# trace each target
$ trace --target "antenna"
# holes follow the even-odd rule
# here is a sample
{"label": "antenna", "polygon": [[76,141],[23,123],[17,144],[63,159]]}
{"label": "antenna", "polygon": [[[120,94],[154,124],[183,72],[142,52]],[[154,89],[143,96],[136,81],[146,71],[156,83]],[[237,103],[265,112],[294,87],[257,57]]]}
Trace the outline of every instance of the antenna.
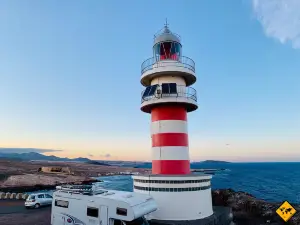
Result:
{"label": "antenna", "polygon": [[168,24],[169,25],[166,17],[166,23],[164,24],[165,28],[168,28]]}

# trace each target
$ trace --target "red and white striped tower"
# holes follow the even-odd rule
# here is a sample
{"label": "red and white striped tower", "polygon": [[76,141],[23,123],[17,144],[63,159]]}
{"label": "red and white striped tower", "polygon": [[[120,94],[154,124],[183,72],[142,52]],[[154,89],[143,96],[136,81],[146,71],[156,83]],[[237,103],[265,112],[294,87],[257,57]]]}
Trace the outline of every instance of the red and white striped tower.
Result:
{"label": "red and white striped tower", "polygon": [[141,110],[146,113],[151,113],[152,162],[152,174],[133,176],[135,192],[150,194],[156,201],[159,209],[151,214],[148,219],[159,221],[186,221],[197,220],[209,217],[213,214],[211,195],[211,175],[195,175],[190,172],[189,150],[188,146],[187,113],[194,111],[198,108],[197,101],[196,90],[189,86],[196,82],[195,65],[194,61],[188,57],[182,56],[182,48],[180,37],[176,34],[171,32],[166,24],[162,31],[155,35],[153,50],[154,56],[143,62],[141,69],[141,84],[146,87],[142,94]]}
{"label": "red and white striped tower", "polygon": [[186,108],[182,105],[169,105],[161,104],[163,105],[158,105],[152,108],[151,113],[152,121],[151,125],[152,145],[152,174],[190,174],[190,166],[188,144],[187,119],[187,113]]}

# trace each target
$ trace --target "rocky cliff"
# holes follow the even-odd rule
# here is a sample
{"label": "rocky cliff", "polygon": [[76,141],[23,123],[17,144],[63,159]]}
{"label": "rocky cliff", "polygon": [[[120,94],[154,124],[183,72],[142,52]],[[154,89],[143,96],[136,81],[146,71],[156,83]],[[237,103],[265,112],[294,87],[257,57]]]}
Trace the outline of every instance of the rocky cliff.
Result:
{"label": "rocky cliff", "polygon": [[298,212],[286,223],[277,215],[276,210],[283,203],[273,203],[267,202],[263,200],[258,199],[251,195],[247,193],[243,192],[236,192],[231,189],[220,189],[212,191],[213,206],[228,206],[232,208],[234,219],[235,224],[242,225],[258,225],[267,224],[278,225],[282,224],[299,225],[300,223],[300,205],[290,203]]}

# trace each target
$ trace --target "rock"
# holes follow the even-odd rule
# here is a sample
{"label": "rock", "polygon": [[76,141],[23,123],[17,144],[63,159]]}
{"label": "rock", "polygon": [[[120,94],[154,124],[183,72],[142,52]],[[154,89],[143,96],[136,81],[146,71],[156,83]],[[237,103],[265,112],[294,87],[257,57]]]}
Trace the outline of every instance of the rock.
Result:
{"label": "rock", "polygon": [[0,192],[0,200],[5,198],[5,193],[4,192]]}
{"label": "rock", "polygon": [[29,195],[25,193],[25,194],[22,195],[22,199],[25,200],[27,199]]}
{"label": "rock", "polygon": [[21,200],[23,195],[22,193],[18,193],[16,196],[16,199]]}
{"label": "rock", "polygon": [[[237,224],[282,224],[282,219],[278,216],[276,212],[277,208],[282,204],[280,203],[273,203],[267,202],[263,200],[257,199],[253,196],[245,192],[236,192],[231,189],[221,189],[212,191],[212,200],[214,206],[228,206],[232,208],[234,221]],[[288,224],[293,225],[300,225],[300,216],[296,213],[288,222]],[[291,203],[294,208],[298,211],[300,211],[300,205]]]}
{"label": "rock", "polygon": [[86,180],[91,180],[81,176],[61,175],[57,174],[53,175],[46,175],[28,174],[24,174],[22,175],[15,175],[9,176],[6,180],[1,183],[0,187],[1,189],[6,188],[13,187],[28,186],[43,185],[47,185],[52,186],[58,183],[67,183],[78,182],[82,182]]}
{"label": "rock", "polygon": [[0,191],[5,192],[16,192],[14,193],[23,192],[32,192],[42,190],[54,190],[57,185],[70,184],[91,184],[97,182],[102,182],[95,179],[90,178],[81,176],[59,175],[56,174],[55,176],[51,175],[46,175],[26,174],[21,175],[15,175],[11,176],[0,184]]}
{"label": "rock", "polygon": [[4,198],[6,199],[10,199],[10,197],[11,193],[8,192],[6,193]]}
{"label": "rock", "polygon": [[10,199],[15,199],[16,197],[16,193],[13,193],[10,195]]}

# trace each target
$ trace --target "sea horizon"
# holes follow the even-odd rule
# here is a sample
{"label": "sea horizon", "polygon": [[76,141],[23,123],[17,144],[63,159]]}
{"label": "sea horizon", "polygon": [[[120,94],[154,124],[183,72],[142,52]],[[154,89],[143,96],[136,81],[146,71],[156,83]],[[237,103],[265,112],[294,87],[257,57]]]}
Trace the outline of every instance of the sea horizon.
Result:
{"label": "sea horizon", "polygon": [[[276,163],[272,162],[265,163],[259,162],[257,163],[200,163],[192,169],[212,169],[224,169],[226,170],[219,171],[212,175],[212,189],[232,189],[235,191],[240,191],[248,193],[259,199],[271,202],[279,202],[288,201],[296,204],[300,204],[300,163],[296,162],[292,162]],[[128,191],[132,191],[132,181],[131,176],[125,176],[114,176],[100,177],[97,179],[108,181],[103,183],[104,188]],[[292,164],[294,166],[288,166]]]}

